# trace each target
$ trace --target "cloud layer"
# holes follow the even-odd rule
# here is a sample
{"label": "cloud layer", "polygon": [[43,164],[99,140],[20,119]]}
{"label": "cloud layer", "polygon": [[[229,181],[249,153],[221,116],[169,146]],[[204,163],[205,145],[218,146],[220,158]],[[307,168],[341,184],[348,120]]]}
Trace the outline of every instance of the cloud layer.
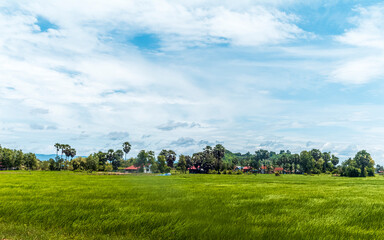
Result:
{"label": "cloud layer", "polygon": [[[326,151],[331,150],[344,157],[351,156],[357,149],[366,148],[378,158],[384,156],[380,147],[384,142],[381,137],[382,105],[381,80],[384,74],[383,31],[384,8],[382,4],[349,6],[350,17],[336,22],[344,31],[337,35],[320,32],[311,22],[312,18],[303,9],[309,4],[302,1],[239,1],[236,5],[231,1],[189,1],[185,3],[171,0],[149,1],[134,1],[112,0],[106,4],[102,1],[50,1],[46,0],[28,1],[21,0],[0,2],[0,87],[0,142],[5,146],[43,153],[54,152],[53,144],[57,142],[67,143],[75,147],[82,156],[94,151],[121,147],[121,142],[128,140],[133,144],[132,155],[144,148],[157,151],[171,147],[179,153],[189,153],[200,150],[207,144],[222,143],[231,150],[244,152],[264,148],[276,151],[289,148],[295,151],[316,147]],[[314,1],[312,7],[320,9],[330,4],[345,9],[341,2]]]}

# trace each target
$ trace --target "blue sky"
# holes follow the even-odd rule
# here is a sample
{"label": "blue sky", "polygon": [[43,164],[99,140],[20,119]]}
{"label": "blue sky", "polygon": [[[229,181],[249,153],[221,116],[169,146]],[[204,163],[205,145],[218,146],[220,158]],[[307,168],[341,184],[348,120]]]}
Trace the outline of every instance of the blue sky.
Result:
{"label": "blue sky", "polygon": [[133,144],[132,156],[142,149],[159,151],[163,148],[172,148],[178,153],[186,154],[201,150],[205,145],[221,143],[231,151],[252,152],[261,148],[271,150],[289,149],[295,152],[315,148],[335,153],[343,159],[353,156],[360,149],[367,149],[378,163],[384,163],[384,93],[384,5],[378,1],[302,1],[298,0],[180,1],[173,0],[143,1],[112,0],[107,2],[86,0],[52,1],[47,0],[25,1],[6,1],[0,2],[0,142],[2,146],[49,154],[55,152],[53,144],[57,142],[71,144],[81,156],[100,150],[120,147],[122,142],[128,140]]}

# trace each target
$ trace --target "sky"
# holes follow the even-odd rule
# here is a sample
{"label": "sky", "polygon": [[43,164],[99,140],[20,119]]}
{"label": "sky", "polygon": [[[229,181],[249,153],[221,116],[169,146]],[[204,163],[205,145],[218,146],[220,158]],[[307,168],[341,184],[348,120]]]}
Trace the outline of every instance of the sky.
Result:
{"label": "sky", "polygon": [[41,0],[2,0],[0,4],[0,144],[5,147],[45,154],[55,153],[55,142],[69,144],[77,150],[78,155],[87,155],[98,150],[119,149],[125,140],[132,144],[131,157],[143,149],[150,150],[173,149],[179,154],[188,154],[201,150],[207,145],[223,144],[230,151],[243,153],[263,149],[275,151],[290,149],[293,153],[316,148],[336,154],[343,160],[365,148],[378,164],[384,162],[384,5],[381,1],[333,0],[237,0],[186,1],[166,0],[108,0],[69,0],[63,1]]}

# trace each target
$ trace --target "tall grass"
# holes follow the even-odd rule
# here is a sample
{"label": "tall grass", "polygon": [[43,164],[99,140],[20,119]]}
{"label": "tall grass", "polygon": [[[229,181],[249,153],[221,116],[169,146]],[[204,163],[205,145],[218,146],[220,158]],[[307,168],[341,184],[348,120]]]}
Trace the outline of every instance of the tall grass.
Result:
{"label": "tall grass", "polygon": [[271,175],[179,175],[166,177],[143,175],[98,175],[78,174],[67,172],[20,172],[16,173],[0,173],[0,238],[13,239],[331,239],[381,239],[384,235],[384,178],[343,178],[327,176],[294,176],[286,175],[278,177]]}

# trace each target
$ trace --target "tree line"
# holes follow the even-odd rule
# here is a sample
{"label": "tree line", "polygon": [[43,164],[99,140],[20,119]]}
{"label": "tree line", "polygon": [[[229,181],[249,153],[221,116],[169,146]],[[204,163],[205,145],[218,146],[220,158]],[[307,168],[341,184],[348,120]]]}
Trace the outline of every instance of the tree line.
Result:
{"label": "tree line", "polygon": [[374,165],[375,163],[369,153],[364,150],[357,152],[354,158],[350,158],[346,160],[339,165],[339,158],[329,152],[322,152],[318,149],[313,149],[309,151],[303,151],[299,153],[292,153],[288,150],[282,150],[278,153],[262,149],[256,150],[253,154],[249,152],[245,154],[237,153],[233,153],[227,150],[220,143],[212,147],[207,145],[202,151],[194,153],[191,155],[179,155],[178,160],[175,151],[163,149],[156,158],[154,151],[141,150],[136,157],[126,158],[131,149],[131,144],[128,142],[124,142],[119,150],[110,149],[105,152],[100,151],[91,154],[87,157],[76,157],[76,150],[67,144],[56,143],[54,146],[56,149],[56,158],[48,161],[39,161],[33,153],[28,153],[24,154],[21,150],[13,150],[0,147],[0,168],[7,169],[30,169],[53,170],[94,171],[114,171],[121,170],[132,165],[138,167],[140,172],[144,171],[144,167],[150,168],[153,173],[165,173],[175,169],[186,174],[187,171],[195,173],[225,173],[237,170],[246,170],[253,173],[274,173],[277,168],[280,173],[289,174],[312,174],[329,173],[338,174],[342,176],[357,177],[374,176],[375,170]]}
{"label": "tree line", "polygon": [[39,161],[34,153],[24,153],[20,150],[16,150],[12,149],[4,148],[0,145],[0,169],[14,170],[25,169],[31,170],[34,169],[38,169],[39,163]]}

